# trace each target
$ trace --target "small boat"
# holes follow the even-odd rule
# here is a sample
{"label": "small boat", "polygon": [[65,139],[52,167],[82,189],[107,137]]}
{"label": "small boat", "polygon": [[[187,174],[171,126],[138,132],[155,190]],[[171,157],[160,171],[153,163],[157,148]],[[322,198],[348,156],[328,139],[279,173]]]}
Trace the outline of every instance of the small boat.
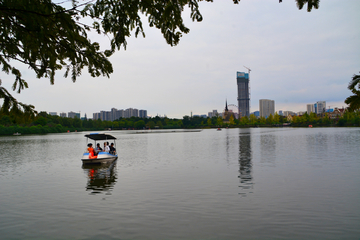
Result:
{"label": "small boat", "polygon": [[221,128],[217,128],[217,131],[221,131]]}
{"label": "small boat", "polygon": [[[91,155],[88,149],[83,155],[82,160],[83,164],[103,164],[110,163],[116,160],[118,157],[117,153],[107,152],[99,152],[94,156]],[[87,143],[89,139],[93,140],[95,142],[94,146],[96,146],[97,141],[101,141],[106,142],[109,140],[113,140],[116,149],[116,137],[106,133],[91,133],[84,136],[87,138]]]}
{"label": "small boat", "polygon": [[20,136],[22,134],[17,132],[12,135],[16,136]]}

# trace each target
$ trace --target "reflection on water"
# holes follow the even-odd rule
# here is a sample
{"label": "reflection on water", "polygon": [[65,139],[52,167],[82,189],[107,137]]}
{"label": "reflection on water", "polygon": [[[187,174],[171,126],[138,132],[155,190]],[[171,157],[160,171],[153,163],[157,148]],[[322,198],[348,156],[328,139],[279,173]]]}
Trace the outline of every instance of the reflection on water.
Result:
{"label": "reflection on water", "polygon": [[276,142],[275,135],[272,133],[268,134],[265,134],[261,135],[260,141],[261,155],[261,163],[265,163],[271,165],[271,166],[275,166],[276,154]]}
{"label": "reflection on water", "polygon": [[251,129],[204,130],[200,133],[138,134],[129,134],[125,131],[113,132],[120,142],[121,155],[118,161],[106,166],[80,166],[84,147],[83,134],[50,134],[38,136],[0,137],[0,149],[2,153],[0,160],[0,236],[5,239],[240,239],[359,239],[360,213],[360,165],[359,156],[360,128],[255,128]]}
{"label": "reflection on water", "polygon": [[86,191],[91,191],[90,195],[91,194],[99,194],[105,192],[106,195],[111,195],[111,191],[112,191],[116,182],[117,178],[116,164],[117,160],[113,162],[108,164],[96,165],[84,165],[82,166],[86,175],[88,176],[88,180],[87,184]]}
{"label": "reflection on water", "polygon": [[251,135],[250,130],[252,129],[240,129],[239,140],[239,169],[240,189],[241,189],[239,194],[245,197],[247,193],[253,188],[252,175],[252,166],[251,145]]}

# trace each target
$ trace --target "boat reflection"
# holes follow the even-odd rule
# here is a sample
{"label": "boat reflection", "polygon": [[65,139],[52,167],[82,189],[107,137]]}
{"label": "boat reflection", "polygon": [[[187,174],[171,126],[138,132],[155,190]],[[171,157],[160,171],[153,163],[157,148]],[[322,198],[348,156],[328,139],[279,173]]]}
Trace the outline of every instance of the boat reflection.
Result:
{"label": "boat reflection", "polygon": [[82,168],[84,169],[84,173],[88,176],[88,180],[86,188],[86,191],[90,191],[90,194],[99,194],[104,193],[107,195],[111,195],[111,191],[112,191],[117,180],[116,163],[118,161],[114,161],[114,162],[106,164],[98,165],[83,165]]}

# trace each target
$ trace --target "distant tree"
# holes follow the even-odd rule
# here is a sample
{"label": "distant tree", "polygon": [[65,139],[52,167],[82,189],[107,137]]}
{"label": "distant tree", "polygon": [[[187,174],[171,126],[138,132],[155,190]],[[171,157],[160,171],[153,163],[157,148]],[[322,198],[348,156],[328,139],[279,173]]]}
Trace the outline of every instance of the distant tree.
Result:
{"label": "distant tree", "polygon": [[186,127],[190,127],[191,125],[190,117],[188,116],[183,116],[183,120],[182,121],[184,126]]}
{"label": "distant tree", "polygon": [[259,123],[263,125],[266,124],[266,118],[262,116],[261,118],[260,116]]}
{"label": "distant tree", "polygon": [[280,115],[276,112],[275,112],[273,121],[275,124],[279,124],[280,122]]}
{"label": "distant tree", "polygon": [[349,105],[349,106],[348,110],[351,111],[359,110],[360,108],[360,75],[358,75],[354,74],[348,86],[348,89],[351,90],[354,95],[350,96],[347,99],[346,97],[345,103]]}
{"label": "distant tree", "polygon": [[161,130],[163,127],[163,125],[161,121],[157,121],[156,124],[156,126],[160,128]]}
{"label": "distant tree", "polygon": [[34,122],[34,125],[39,125],[43,126],[47,124],[47,120],[46,118],[42,116],[38,116]]}
{"label": "distant tree", "polygon": [[88,120],[83,120],[82,126],[85,128],[93,128],[94,127],[93,122],[93,120],[91,119],[86,119]]}
{"label": "distant tree", "polygon": [[145,127],[145,121],[143,120],[138,120],[140,121],[136,121],[134,125],[135,128],[137,129],[141,129]]}
{"label": "distant tree", "polygon": [[250,117],[250,123],[251,125],[255,125],[257,122],[257,117],[253,114],[251,114]]}
{"label": "distant tree", "polygon": [[229,124],[233,126],[234,125],[235,125],[234,117],[232,113],[229,119]]}
{"label": "distant tree", "polygon": [[292,123],[297,124],[301,123],[300,122],[300,117],[299,117],[295,115],[292,117]]}
{"label": "distant tree", "polygon": [[223,124],[223,119],[221,117],[217,117],[216,125],[218,126],[222,126]]}
{"label": "distant tree", "polygon": [[207,124],[208,126],[212,126],[212,123],[211,118],[208,118],[207,120]]}
{"label": "distant tree", "polygon": [[183,123],[182,120],[178,119],[180,120],[174,121],[176,122],[176,126],[181,127],[183,127]]}
{"label": "distant tree", "polygon": [[12,122],[9,116],[8,115],[4,115],[0,117],[0,125],[9,126],[13,123]]}
{"label": "distant tree", "polygon": [[146,127],[151,129],[155,128],[155,122],[151,120],[152,121],[149,121],[146,125]]}
{"label": "distant tree", "polygon": [[272,114],[271,114],[267,117],[266,122],[266,123],[270,125],[274,123],[274,118]]}
{"label": "distant tree", "polygon": [[310,123],[310,117],[308,113],[306,111],[301,117],[301,122],[305,124],[306,123]]}
{"label": "distant tree", "polygon": [[250,122],[248,117],[246,116],[242,117],[240,119],[240,124],[243,125],[248,125],[249,123]]}
{"label": "distant tree", "polygon": [[326,112],[324,116],[322,119],[322,124],[327,125],[331,123],[329,116],[328,112],[327,114]]}
{"label": "distant tree", "polygon": [[313,112],[311,112],[309,116],[309,122],[313,124],[316,124],[318,119],[317,114]]}
{"label": "distant tree", "polygon": [[73,127],[77,128],[81,128],[82,126],[82,121],[78,118],[77,117],[73,119],[73,124],[72,122],[73,126]]}

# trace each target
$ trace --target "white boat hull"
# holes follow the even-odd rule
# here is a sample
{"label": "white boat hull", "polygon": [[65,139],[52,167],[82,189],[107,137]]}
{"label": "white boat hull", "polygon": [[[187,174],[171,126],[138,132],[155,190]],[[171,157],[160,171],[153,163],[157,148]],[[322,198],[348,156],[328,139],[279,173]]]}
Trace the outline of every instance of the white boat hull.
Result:
{"label": "white boat hull", "polygon": [[89,153],[84,153],[82,159],[83,164],[97,164],[108,163],[116,160],[119,157],[116,155],[114,155],[107,152],[99,152],[97,156],[97,158],[91,159],[89,157]]}

